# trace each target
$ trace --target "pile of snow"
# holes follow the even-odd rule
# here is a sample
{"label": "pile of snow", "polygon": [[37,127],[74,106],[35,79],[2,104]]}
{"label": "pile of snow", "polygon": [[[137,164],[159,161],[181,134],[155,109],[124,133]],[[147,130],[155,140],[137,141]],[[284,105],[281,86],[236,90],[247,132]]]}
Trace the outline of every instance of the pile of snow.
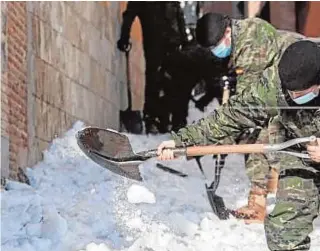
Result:
{"label": "pile of snow", "polygon": [[134,184],[128,189],[127,195],[128,201],[131,203],[136,203],[134,204],[141,203],[150,203],[152,204],[156,202],[156,199],[153,193],[152,193],[146,188],[140,185]]}
{"label": "pile of snow", "polygon": [[[183,158],[173,161],[163,163],[188,174],[187,178],[178,177],[155,168],[156,159],[149,160],[139,167],[145,182],[138,182],[118,176],[92,162],[79,150],[74,135],[80,129],[85,125],[79,122],[61,138],[54,140],[49,149],[44,152],[44,160],[33,167],[26,170],[32,186],[9,181],[6,190],[1,193],[1,251],[111,251],[115,250],[128,251],[141,251],[145,250],[164,251],[214,250],[218,251],[249,250],[267,251],[263,225],[247,225],[233,218],[221,222],[212,212],[207,199],[204,185],[206,181],[201,175],[194,160],[187,161]],[[229,155],[223,170],[218,195],[223,196],[227,207],[236,208],[246,204],[249,185],[244,169],[244,161],[242,155]],[[136,136],[128,134],[135,151],[154,148],[163,140],[168,139],[170,135],[152,136]],[[210,155],[202,159],[208,178],[213,176],[213,162]],[[312,243],[313,251],[320,246],[319,229],[315,229],[312,235]],[[191,105],[189,123],[200,118],[204,115]]]}

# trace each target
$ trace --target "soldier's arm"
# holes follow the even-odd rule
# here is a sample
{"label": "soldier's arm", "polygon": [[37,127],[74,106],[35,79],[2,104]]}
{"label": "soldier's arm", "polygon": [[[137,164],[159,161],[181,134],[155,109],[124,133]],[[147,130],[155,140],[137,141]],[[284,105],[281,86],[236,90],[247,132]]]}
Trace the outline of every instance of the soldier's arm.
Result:
{"label": "soldier's arm", "polygon": [[130,35],[130,32],[132,24],[135,18],[138,14],[139,10],[141,7],[139,2],[134,2],[128,1],[127,7],[125,11],[123,12],[122,17],[123,15],[123,20],[121,28],[121,38],[124,38],[129,39]]}
{"label": "soldier's arm", "polygon": [[272,85],[266,85],[266,80],[261,78],[260,83],[251,84],[252,85],[239,94],[232,96],[226,104],[221,106],[206,118],[201,119],[196,123],[185,127],[181,129],[176,133],[172,133],[172,136],[177,146],[206,145],[213,144],[228,144],[235,143],[236,139],[246,130],[259,126],[263,127],[276,112],[275,106],[276,102],[276,88]]}
{"label": "soldier's arm", "polygon": [[236,47],[241,49],[236,51],[234,57],[236,66],[242,69],[244,73],[238,77],[237,82],[237,91],[241,91],[249,85],[256,83],[261,76],[262,72],[272,65],[276,64],[277,60],[279,56],[279,50],[277,42],[279,36],[275,28],[265,21],[261,21],[257,23],[253,21],[249,25],[246,34],[240,34]]}

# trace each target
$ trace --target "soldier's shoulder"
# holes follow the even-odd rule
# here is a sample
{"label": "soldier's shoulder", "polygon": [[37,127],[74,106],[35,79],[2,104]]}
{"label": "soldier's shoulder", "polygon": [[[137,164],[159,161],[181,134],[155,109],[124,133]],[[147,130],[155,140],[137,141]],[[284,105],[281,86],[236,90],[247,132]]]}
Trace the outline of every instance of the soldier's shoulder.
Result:
{"label": "soldier's shoulder", "polygon": [[240,26],[241,26],[243,31],[248,34],[253,33],[257,35],[259,34],[262,35],[269,35],[273,36],[277,35],[277,31],[275,27],[266,21],[262,19],[255,17],[253,18],[247,18],[243,20],[240,21]]}
{"label": "soldier's shoulder", "polygon": [[262,19],[257,17],[252,17],[254,18],[247,18],[240,21],[241,22],[246,25],[249,26],[253,26],[260,27],[262,26],[271,27],[275,29],[270,23]]}

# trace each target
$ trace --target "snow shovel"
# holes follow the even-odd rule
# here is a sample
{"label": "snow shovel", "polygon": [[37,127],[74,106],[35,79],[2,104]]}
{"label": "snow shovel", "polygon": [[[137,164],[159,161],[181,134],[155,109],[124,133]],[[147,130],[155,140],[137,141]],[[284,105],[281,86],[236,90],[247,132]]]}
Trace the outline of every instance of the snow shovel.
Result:
{"label": "snow shovel", "polygon": [[[142,179],[139,169],[139,165],[151,158],[157,157],[157,149],[143,151],[136,153],[134,152],[127,136],[111,129],[106,129],[95,127],[88,127],[78,131],[76,136],[79,147],[88,157],[101,166],[106,168],[115,173],[131,179],[141,181]],[[252,144],[230,145],[214,145],[200,146],[182,147],[174,148],[173,150],[176,157],[182,156],[193,157],[198,156],[224,154],[239,153],[260,153],[277,152],[284,153],[303,158],[310,158],[308,154],[285,151],[282,150],[296,144],[313,142],[317,139],[314,135],[309,137],[293,139],[283,143],[277,144]]]}
{"label": "snow shovel", "polygon": [[123,125],[125,128],[127,132],[135,134],[141,134],[143,130],[143,125],[141,112],[139,111],[133,111],[132,108],[132,99],[131,94],[132,96],[131,89],[130,72],[130,68],[129,53],[131,48],[131,44],[129,44],[129,45],[125,52],[126,58],[126,64],[127,84],[127,88],[128,108],[124,111],[120,111],[120,121]]}
{"label": "snow shovel", "polygon": [[[221,170],[224,166],[227,155],[222,155],[214,155],[212,159],[215,159],[215,170],[214,179],[210,185],[205,184],[206,193],[211,207],[215,215],[221,220],[225,220],[229,219],[229,215],[234,213],[232,211],[226,208],[223,198],[217,195],[216,192],[218,188],[220,181]],[[235,87],[236,79],[232,73],[240,74],[242,72],[236,71],[231,71],[228,76],[224,76],[220,79],[220,86],[223,87],[222,104],[224,104],[228,102],[230,95],[230,91],[235,91]],[[202,157],[195,157],[198,166],[203,176],[207,179],[202,166],[200,159]]]}
{"label": "snow shovel", "polygon": [[[229,219],[229,214],[233,212],[232,211],[226,208],[225,204],[222,197],[218,196],[216,193],[216,191],[219,185],[220,179],[221,170],[224,166],[224,161],[227,155],[218,155],[213,157],[215,160],[215,172],[214,179],[210,185],[206,184],[205,185],[207,196],[211,207],[215,215],[221,220],[225,220]],[[202,165],[200,161],[200,157],[196,157],[195,159],[196,159],[198,166],[203,176],[207,179],[207,178],[203,170]]]}

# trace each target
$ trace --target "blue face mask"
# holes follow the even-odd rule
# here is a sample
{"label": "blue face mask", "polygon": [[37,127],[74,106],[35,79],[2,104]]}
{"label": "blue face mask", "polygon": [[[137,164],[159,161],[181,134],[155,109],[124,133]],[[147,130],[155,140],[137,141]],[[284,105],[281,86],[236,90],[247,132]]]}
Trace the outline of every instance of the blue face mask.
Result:
{"label": "blue face mask", "polygon": [[212,49],[211,50],[212,54],[219,58],[224,58],[228,57],[231,53],[231,45],[227,47],[224,43],[221,43],[221,44]]}
{"label": "blue face mask", "polygon": [[309,93],[304,95],[300,97],[293,99],[294,102],[300,105],[303,104],[305,104],[309,102],[315,98],[320,94],[318,93],[311,92]]}

